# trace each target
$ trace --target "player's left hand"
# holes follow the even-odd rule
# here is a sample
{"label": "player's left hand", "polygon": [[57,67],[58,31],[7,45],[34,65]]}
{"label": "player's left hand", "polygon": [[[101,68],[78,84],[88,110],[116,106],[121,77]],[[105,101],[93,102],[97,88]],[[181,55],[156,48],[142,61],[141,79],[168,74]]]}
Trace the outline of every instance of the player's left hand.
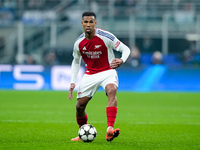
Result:
{"label": "player's left hand", "polygon": [[114,69],[118,68],[120,65],[121,67],[121,65],[123,62],[123,60],[119,58],[117,58],[113,59],[113,61],[111,63],[111,67]]}

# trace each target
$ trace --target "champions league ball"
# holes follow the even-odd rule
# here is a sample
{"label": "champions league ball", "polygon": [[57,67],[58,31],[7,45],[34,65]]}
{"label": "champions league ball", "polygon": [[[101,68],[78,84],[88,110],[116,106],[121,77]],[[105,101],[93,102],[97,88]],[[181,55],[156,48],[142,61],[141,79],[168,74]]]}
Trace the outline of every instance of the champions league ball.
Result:
{"label": "champions league ball", "polygon": [[91,142],[96,138],[97,132],[94,126],[93,126],[89,124],[85,124],[81,126],[78,132],[78,134],[80,138],[83,142]]}

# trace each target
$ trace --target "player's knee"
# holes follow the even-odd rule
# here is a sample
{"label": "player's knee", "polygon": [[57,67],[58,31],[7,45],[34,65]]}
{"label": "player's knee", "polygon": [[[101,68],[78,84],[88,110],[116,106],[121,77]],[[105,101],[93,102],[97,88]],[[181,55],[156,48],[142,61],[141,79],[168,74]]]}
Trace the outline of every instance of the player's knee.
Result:
{"label": "player's knee", "polygon": [[107,88],[106,92],[108,96],[115,96],[117,91],[116,87],[114,86],[109,86],[111,87]]}

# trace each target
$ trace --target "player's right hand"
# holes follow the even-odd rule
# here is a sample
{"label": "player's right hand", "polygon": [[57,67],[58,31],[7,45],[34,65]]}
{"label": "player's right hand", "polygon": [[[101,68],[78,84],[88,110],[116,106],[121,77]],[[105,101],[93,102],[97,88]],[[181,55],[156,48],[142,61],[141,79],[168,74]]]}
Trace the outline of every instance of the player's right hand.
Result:
{"label": "player's right hand", "polygon": [[73,99],[73,94],[72,94],[75,87],[75,85],[76,84],[72,83],[71,82],[69,90],[68,99],[71,100]]}

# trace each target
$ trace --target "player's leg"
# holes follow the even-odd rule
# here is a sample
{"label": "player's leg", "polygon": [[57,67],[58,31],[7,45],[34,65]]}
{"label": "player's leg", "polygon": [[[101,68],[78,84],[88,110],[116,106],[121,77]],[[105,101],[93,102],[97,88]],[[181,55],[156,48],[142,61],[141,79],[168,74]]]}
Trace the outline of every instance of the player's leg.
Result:
{"label": "player's leg", "polygon": [[79,98],[77,99],[76,110],[76,115],[77,123],[79,126],[80,127],[85,124],[87,124],[87,120],[88,118],[85,110],[86,106],[90,99],[89,97],[81,97],[83,98]]}
{"label": "player's leg", "polygon": [[92,95],[92,90],[90,89],[94,89],[93,86],[95,85],[91,84],[91,76],[85,75],[84,75],[80,84],[77,94],[76,112],[76,118],[78,126],[80,127],[85,124],[87,123],[87,115],[85,111],[86,106],[90,99],[91,99]]}
{"label": "player's leg", "polygon": [[117,85],[111,83],[107,85],[105,89],[108,99],[108,102],[107,107],[117,107],[117,96],[116,98],[117,88],[118,88]]}
{"label": "player's leg", "polygon": [[118,129],[113,129],[114,127],[114,125],[117,113],[117,99],[116,95],[117,91],[117,85],[113,84],[108,84],[105,89],[106,92],[108,97],[108,104],[106,109],[107,117],[107,132],[106,139],[107,141],[111,141],[120,134],[120,129],[116,128]]}
{"label": "player's leg", "polygon": [[[77,98],[76,111],[76,118],[78,126],[80,127],[85,124],[87,124],[88,117],[87,116],[85,109],[87,105],[87,104],[99,87],[100,85],[98,87],[96,79],[97,80],[98,78],[93,75],[84,75],[82,79],[81,83],[79,87]],[[80,141],[80,138],[78,137],[71,139],[73,141]]]}
{"label": "player's leg", "polygon": [[118,86],[118,76],[116,72],[116,70],[112,69],[114,70],[109,70],[104,72],[104,80],[101,85],[104,89],[105,90],[108,97],[108,104],[106,109],[107,117],[107,132],[106,139],[107,141],[111,141],[120,134],[120,130],[118,129],[113,129],[114,127],[116,117],[117,113],[117,99],[116,95]]}
{"label": "player's leg", "polygon": [[[82,125],[87,124],[88,117],[87,116],[85,109],[87,105],[88,101],[89,103],[90,98],[88,97],[81,97],[83,98],[79,98],[77,99],[76,110],[76,120],[79,127],[79,129]],[[75,138],[70,139],[72,140],[70,141],[81,141],[81,138],[80,140],[79,136]]]}

